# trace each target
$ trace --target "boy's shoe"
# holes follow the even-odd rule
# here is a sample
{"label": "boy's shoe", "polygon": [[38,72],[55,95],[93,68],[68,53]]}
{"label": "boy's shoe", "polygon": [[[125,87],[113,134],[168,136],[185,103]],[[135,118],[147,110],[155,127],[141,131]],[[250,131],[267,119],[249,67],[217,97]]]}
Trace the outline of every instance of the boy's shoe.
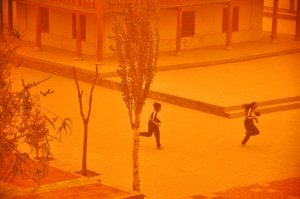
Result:
{"label": "boy's shoe", "polygon": [[157,149],[164,149],[162,148],[164,147],[161,146],[157,147]]}
{"label": "boy's shoe", "polygon": [[245,144],[241,144],[242,147],[245,147]]}

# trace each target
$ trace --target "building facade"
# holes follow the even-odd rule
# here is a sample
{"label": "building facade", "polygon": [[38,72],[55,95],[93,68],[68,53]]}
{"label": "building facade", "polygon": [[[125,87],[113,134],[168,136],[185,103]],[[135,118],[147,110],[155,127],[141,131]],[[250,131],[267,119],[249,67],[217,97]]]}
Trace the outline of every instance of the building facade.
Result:
{"label": "building facade", "polygon": [[[278,1],[278,8],[284,10],[291,12],[296,12],[297,8],[298,0],[282,0]],[[264,0],[264,6],[268,8],[272,8],[274,4],[274,0]]]}
{"label": "building facade", "polygon": [[[24,40],[36,43],[36,50],[41,50],[43,45],[74,51],[77,58],[81,59],[81,53],[89,55],[95,55],[100,62],[104,58],[114,56],[114,53],[110,49],[110,45],[114,45],[109,37],[113,35],[111,23],[111,17],[109,9],[102,0],[23,0],[4,0],[4,8],[8,8],[6,13],[4,13],[6,23],[20,31]],[[264,1],[258,0],[159,0],[160,6],[160,51],[173,51],[179,53],[184,49],[192,49],[215,45],[224,45],[230,47],[231,43],[235,43],[261,39],[263,15]]]}

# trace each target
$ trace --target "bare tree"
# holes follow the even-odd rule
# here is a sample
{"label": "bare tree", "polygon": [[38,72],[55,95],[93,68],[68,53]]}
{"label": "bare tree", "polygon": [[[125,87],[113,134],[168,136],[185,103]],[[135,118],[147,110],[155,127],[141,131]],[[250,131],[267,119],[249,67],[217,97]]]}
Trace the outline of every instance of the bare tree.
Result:
{"label": "bare tree", "polygon": [[133,191],[140,191],[139,165],[138,161],[139,143],[139,138],[140,116],[152,82],[157,69],[157,61],[159,54],[159,8],[157,0],[140,0],[114,1],[108,0],[108,5],[111,9],[114,36],[110,38],[115,40],[115,47],[111,49],[116,51],[119,62],[119,66],[118,73],[121,79],[121,86],[122,96],[128,110],[130,120],[130,124],[133,131],[133,152],[132,156],[133,166]]}
{"label": "bare tree", "polygon": [[80,90],[78,82],[76,75],[75,69],[73,66],[73,72],[76,85],[78,94],[79,103],[80,109],[80,113],[84,126],[84,136],[83,149],[82,168],[82,175],[87,176],[88,174],[87,165],[86,160],[87,162],[87,149],[88,131],[88,125],[91,113],[92,103],[92,96],[94,88],[98,78],[98,67],[96,64],[96,73],[94,81],[91,88],[89,97],[88,106],[88,111],[87,116],[84,115],[82,99],[84,91]]}

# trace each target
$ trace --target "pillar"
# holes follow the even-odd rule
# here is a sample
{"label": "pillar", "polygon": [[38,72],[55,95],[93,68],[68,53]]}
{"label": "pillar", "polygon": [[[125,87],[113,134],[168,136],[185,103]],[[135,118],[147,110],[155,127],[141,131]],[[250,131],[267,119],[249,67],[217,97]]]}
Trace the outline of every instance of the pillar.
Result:
{"label": "pillar", "polygon": [[293,13],[294,11],[294,0],[290,0],[289,7],[289,12]]}
{"label": "pillar", "polygon": [[82,60],[81,45],[82,38],[81,37],[81,20],[80,15],[78,9],[76,12],[76,55],[75,60]]}
{"label": "pillar", "polygon": [[34,4],[36,5],[36,45],[34,49],[34,50],[39,51],[43,50],[42,49],[41,46],[41,23],[40,8],[38,3]]}
{"label": "pillar", "polygon": [[300,0],[298,0],[297,10],[296,23],[296,30],[295,37],[294,41],[300,41]]}
{"label": "pillar", "polygon": [[[80,14],[78,10],[77,8],[76,12],[75,11],[76,25],[75,23],[76,27],[76,57],[73,59],[78,60],[82,60],[81,45],[82,38],[81,37],[81,21]],[[80,0],[76,0],[75,2],[76,8],[80,7],[79,6],[80,4]]]}
{"label": "pillar", "polygon": [[11,30],[13,30],[13,9],[12,0],[8,0],[8,28]]}
{"label": "pillar", "polygon": [[271,42],[269,43],[276,43],[277,33],[277,29],[278,13],[278,0],[274,0],[273,7],[273,12],[272,27]]}
{"label": "pillar", "polygon": [[2,0],[0,0],[0,41],[3,42],[5,41],[4,36],[4,27],[3,12],[3,4]]}
{"label": "pillar", "polygon": [[97,7],[97,52],[96,54],[97,64],[102,64],[103,60],[103,26],[103,16],[104,18],[103,9],[103,0],[98,0]]}
{"label": "pillar", "polygon": [[232,32],[233,16],[233,1],[229,1],[231,2],[228,2],[228,9],[227,26],[226,42],[226,46],[225,49],[228,50],[232,49]]}
{"label": "pillar", "polygon": [[181,47],[182,31],[182,7],[178,7],[177,10],[177,29],[176,44],[176,51],[175,55],[177,56],[182,55],[181,51]]}

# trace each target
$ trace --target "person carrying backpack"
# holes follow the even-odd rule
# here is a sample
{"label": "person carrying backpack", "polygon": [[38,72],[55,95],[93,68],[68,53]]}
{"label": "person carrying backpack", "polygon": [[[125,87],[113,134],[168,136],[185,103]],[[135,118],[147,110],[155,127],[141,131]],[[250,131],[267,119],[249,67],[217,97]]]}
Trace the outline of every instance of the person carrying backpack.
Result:
{"label": "person carrying backpack", "polygon": [[161,104],[156,102],[153,104],[154,108],[154,112],[152,112],[148,121],[148,132],[140,132],[140,136],[151,137],[153,133],[153,131],[156,139],[157,150],[158,149],[163,149],[160,142],[160,131],[159,127],[161,126],[161,121],[159,119],[158,114],[161,110]]}
{"label": "person carrying backpack", "polygon": [[260,116],[260,113],[256,112],[257,107],[257,103],[256,102],[252,102],[251,104],[245,106],[245,117],[246,115],[244,122],[244,126],[246,130],[246,135],[243,140],[241,144],[241,146],[245,146],[245,145],[250,138],[250,136],[254,136],[260,134],[260,133],[258,129],[254,124],[254,119],[258,124],[258,120],[257,116]]}

